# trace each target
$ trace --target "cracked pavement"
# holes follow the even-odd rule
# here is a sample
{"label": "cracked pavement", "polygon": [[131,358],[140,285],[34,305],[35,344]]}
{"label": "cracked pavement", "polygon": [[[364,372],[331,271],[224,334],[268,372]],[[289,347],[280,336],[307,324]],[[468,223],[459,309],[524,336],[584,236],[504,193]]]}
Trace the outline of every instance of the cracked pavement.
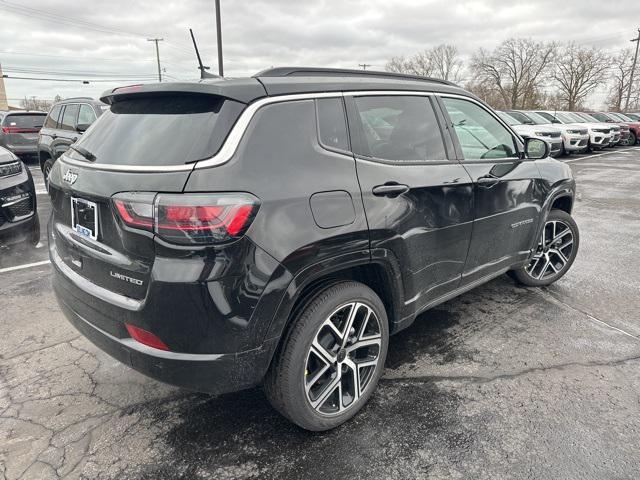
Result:
{"label": "cracked pavement", "polygon": [[[155,382],[116,362],[85,339],[65,320],[53,297],[49,264],[0,273],[0,475],[7,479],[91,478],[110,479],[181,478],[189,479],[410,478],[552,478],[575,479],[637,478],[640,455],[640,153],[640,146],[598,156],[569,158],[579,187],[574,214],[581,230],[580,253],[571,271],[555,285],[544,289],[522,288],[504,276],[423,314],[412,327],[391,338],[386,372],[372,401],[351,422],[329,433],[310,433],[293,426],[273,411],[259,388],[217,397],[189,392]],[[45,247],[31,251],[19,248],[0,250],[0,268],[46,259]],[[44,215],[48,213],[45,196],[39,196]]]}

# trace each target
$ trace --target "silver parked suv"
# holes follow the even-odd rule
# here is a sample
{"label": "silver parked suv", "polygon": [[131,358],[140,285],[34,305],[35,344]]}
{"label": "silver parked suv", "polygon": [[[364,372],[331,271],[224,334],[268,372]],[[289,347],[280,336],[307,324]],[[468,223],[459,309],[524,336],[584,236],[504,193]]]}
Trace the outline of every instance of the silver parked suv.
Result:
{"label": "silver parked suv", "polygon": [[0,145],[10,151],[17,155],[37,155],[37,148],[38,134],[43,125],[46,114],[45,112],[33,111],[9,110],[0,112]]}

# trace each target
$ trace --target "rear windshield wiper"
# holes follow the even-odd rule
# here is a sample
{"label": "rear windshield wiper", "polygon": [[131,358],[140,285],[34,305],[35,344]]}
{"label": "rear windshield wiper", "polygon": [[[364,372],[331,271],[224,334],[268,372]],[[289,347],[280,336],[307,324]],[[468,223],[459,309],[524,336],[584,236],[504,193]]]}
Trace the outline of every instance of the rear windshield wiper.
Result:
{"label": "rear windshield wiper", "polygon": [[86,159],[90,161],[95,161],[97,157],[92,153],[86,149],[82,147],[72,145],[72,146],[68,147],[70,148],[77,152],[81,155]]}

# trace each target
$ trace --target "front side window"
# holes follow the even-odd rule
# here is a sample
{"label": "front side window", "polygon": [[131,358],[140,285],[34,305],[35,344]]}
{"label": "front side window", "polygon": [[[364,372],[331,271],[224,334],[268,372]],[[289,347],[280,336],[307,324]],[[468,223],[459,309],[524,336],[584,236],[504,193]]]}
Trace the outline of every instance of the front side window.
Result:
{"label": "front side window", "polygon": [[443,97],[443,102],[448,113],[457,136],[464,156],[465,160],[512,158],[517,156],[517,151],[512,134],[493,116],[486,110],[478,105],[466,100]]}
{"label": "front side window", "polygon": [[429,98],[421,96],[368,96],[354,98],[363,139],[362,146],[365,150],[360,154],[385,160],[402,162],[411,161],[446,160],[447,157],[440,128]]}
{"label": "front side window", "polygon": [[325,147],[342,150],[349,150],[348,137],[346,122],[343,104],[341,98],[316,99],[319,141]]}
{"label": "front side window", "polygon": [[76,128],[76,120],[79,108],[79,105],[75,104],[72,104],[65,107],[59,127],[60,129],[74,131]]}

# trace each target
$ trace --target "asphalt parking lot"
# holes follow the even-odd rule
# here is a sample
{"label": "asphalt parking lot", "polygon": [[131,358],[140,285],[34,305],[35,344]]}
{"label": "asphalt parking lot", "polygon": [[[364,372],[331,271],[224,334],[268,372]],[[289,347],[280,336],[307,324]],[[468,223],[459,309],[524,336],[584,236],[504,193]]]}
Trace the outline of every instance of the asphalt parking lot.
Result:
{"label": "asphalt parking lot", "polygon": [[[391,339],[386,371],[375,397],[353,421],[329,433],[310,433],[293,426],[272,410],[259,389],[217,397],[190,393],[155,382],[114,361],[78,334],[59,311],[50,288],[51,274],[45,247],[0,249],[0,471],[6,479],[91,478],[201,478],[205,479],[268,478],[288,479],[311,478],[527,478],[599,479],[637,478],[640,464],[640,197],[640,146],[593,155],[568,158],[579,187],[573,214],[581,230],[580,252],[571,271],[556,284],[546,289],[521,288],[505,276],[425,313],[412,326]],[[42,225],[50,210],[40,175],[34,165]]]}

